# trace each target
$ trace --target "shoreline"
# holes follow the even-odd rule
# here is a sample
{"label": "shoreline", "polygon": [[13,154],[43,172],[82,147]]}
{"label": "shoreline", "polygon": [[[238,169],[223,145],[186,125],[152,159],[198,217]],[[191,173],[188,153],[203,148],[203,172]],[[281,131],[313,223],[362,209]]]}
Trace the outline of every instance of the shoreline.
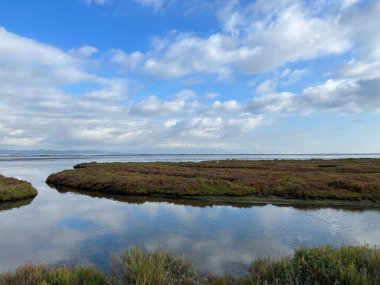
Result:
{"label": "shoreline", "polygon": [[246,197],[217,197],[219,196],[199,197],[195,196],[191,197],[186,197],[185,195],[184,199],[199,200],[213,202],[243,203],[246,203],[254,205],[268,204],[277,205],[292,206],[296,205],[315,206],[326,206],[349,207],[363,207],[380,208],[380,203],[369,201],[358,201],[336,200],[315,200],[289,199],[277,197],[270,198],[256,197],[247,197],[251,199],[243,199]]}
{"label": "shoreline", "polygon": [[268,205],[297,207],[302,208],[312,208],[316,207],[327,208],[340,208],[350,210],[364,210],[369,209],[380,210],[380,204],[369,200],[363,201],[331,200],[309,200],[291,199],[276,197],[266,198],[268,197],[254,197],[250,196],[246,197],[220,196],[182,196],[158,194],[140,195],[131,195],[99,192],[95,191],[79,191],[73,188],[56,186],[47,184],[51,187],[61,193],[72,193],[78,195],[83,195],[98,198],[109,199],[121,202],[136,204],[139,204],[147,202],[167,202],[182,205],[187,205],[196,207],[209,206],[217,206],[222,205],[240,207],[263,206]]}

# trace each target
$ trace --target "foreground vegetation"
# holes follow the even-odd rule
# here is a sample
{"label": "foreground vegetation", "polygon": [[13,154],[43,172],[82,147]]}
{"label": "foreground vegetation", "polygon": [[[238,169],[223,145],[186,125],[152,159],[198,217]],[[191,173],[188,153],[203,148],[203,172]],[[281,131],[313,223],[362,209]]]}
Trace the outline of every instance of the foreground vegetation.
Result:
{"label": "foreground vegetation", "polygon": [[0,175],[0,203],[2,202],[13,201],[35,197],[37,194],[37,190],[28,182],[14,178],[10,177],[7,177]]}
{"label": "foreground vegetation", "polygon": [[286,285],[299,284],[380,284],[380,249],[373,249],[363,246],[344,246],[340,248],[335,248],[328,246],[314,248],[298,248],[292,256],[273,261],[266,259],[258,259],[251,264],[245,276],[236,277],[232,275],[203,277],[197,273],[193,265],[182,257],[178,257],[165,252],[159,251],[144,253],[137,248],[128,250],[119,257],[113,258],[111,262],[111,269],[108,275],[92,267],[81,266],[76,268],[62,267],[52,267],[41,265],[27,265],[19,267],[14,273],[5,273],[0,276],[0,285],[80,285],[84,284],[91,285],[121,285],[125,284],[148,285],[231,285],[282,284]]}
{"label": "foreground vegetation", "polygon": [[266,199],[327,200],[350,201],[368,201],[379,204],[380,198],[380,159],[343,159],[341,160],[310,160],[304,161],[296,160],[249,161],[229,160],[219,161],[168,163],[155,162],[147,163],[84,163],[75,166],[73,170],[68,170],[50,175],[47,179],[47,183],[56,187],[68,187],[80,191],[92,191],[112,194],[131,195],[158,195],[172,197],[202,197],[206,199],[213,197],[229,197],[230,201],[234,197],[244,201]]}

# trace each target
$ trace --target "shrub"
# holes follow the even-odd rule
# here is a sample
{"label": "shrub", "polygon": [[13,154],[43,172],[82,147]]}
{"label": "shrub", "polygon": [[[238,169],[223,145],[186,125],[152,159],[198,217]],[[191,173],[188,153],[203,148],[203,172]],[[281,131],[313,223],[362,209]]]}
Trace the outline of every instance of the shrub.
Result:
{"label": "shrub", "polygon": [[275,261],[270,261],[266,259],[261,259],[254,261],[249,270],[253,284],[263,284],[266,282],[269,284],[364,284],[380,284],[380,249],[370,249],[365,246],[360,246],[356,247],[350,246],[343,246],[340,248],[334,248],[330,246],[321,246],[323,247],[311,248],[300,247],[296,250],[294,256],[289,258],[285,258]]}
{"label": "shrub", "polygon": [[106,276],[98,270],[92,267],[78,267],[73,269],[68,267],[50,267],[42,265],[37,265],[30,264],[19,267],[14,273],[7,273],[0,275],[0,285],[104,285],[108,284]]}
{"label": "shrub", "polygon": [[119,257],[114,257],[112,261],[111,272],[111,284],[116,285],[130,284],[149,285],[158,285],[162,284],[173,285],[192,285],[201,284],[200,279],[195,270],[192,264],[187,261],[182,257],[177,257],[166,252],[162,251],[155,251],[145,253],[138,248],[134,248],[127,251]]}

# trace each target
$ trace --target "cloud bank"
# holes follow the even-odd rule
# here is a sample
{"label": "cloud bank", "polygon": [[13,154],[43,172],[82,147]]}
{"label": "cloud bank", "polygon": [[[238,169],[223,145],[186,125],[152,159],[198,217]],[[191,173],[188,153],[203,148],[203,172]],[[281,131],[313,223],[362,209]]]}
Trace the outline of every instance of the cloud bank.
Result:
{"label": "cloud bank", "polygon": [[[243,4],[237,1],[218,2],[215,15],[219,24],[218,30],[204,35],[191,32],[173,31],[166,35],[153,37],[149,49],[130,52],[117,48],[103,51],[93,46],[85,45],[66,50],[10,32],[4,27],[0,28],[0,148],[95,148],[111,150],[154,151],[159,149],[234,151],[256,151],[250,142],[254,141],[256,132],[285,116],[304,116],[327,113],[340,115],[378,113],[380,108],[380,31],[377,27],[380,11],[380,1],[318,1],[319,6],[301,1],[280,1],[272,0]],[[135,90],[136,85],[144,87],[147,80],[176,83],[179,90],[165,94]],[[226,95],[203,83],[212,80],[216,84],[227,81],[246,86],[250,96],[240,96],[238,91]],[[311,81],[312,73],[306,65],[318,65],[318,61],[336,57],[338,62],[330,72]],[[166,4],[161,0],[137,0],[141,5],[163,10]],[[87,4],[113,4],[105,0],[87,1]],[[296,88],[291,87],[305,79],[306,84]],[[204,89],[192,88],[191,84],[204,85]],[[107,67],[112,72],[101,72],[101,67]],[[181,86],[179,82],[189,82],[191,86]]]}

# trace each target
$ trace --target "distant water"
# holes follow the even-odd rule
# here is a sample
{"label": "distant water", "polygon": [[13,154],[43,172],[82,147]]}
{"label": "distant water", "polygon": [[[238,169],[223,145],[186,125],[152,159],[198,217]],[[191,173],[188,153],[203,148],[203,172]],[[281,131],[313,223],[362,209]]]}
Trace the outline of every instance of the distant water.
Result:
{"label": "distant water", "polygon": [[187,201],[168,201],[140,198],[94,197],[72,193],[61,193],[48,187],[44,181],[50,173],[72,168],[77,163],[93,161],[103,162],[120,161],[190,161],[236,159],[290,159],[368,157],[380,158],[379,154],[344,155],[338,154],[322,155],[138,155],[116,156],[32,156],[0,157],[0,173],[30,181],[37,189],[39,194],[35,199],[23,202],[0,204],[0,271],[12,270],[26,261],[36,261],[50,263],[92,263],[106,270],[110,255],[121,253],[124,249],[138,245],[144,249],[166,249],[177,254],[183,254],[195,262],[201,272],[221,273],[230,271],[241,274],[255,257],[277,257],[292,254],[294,248],[300,245],[313,246],[325,244],[367,244],[371,246],[380,246],[380,212],[373,209],[301,208],[289,207],[280,207],[271,205],[238,207],[229,205],[212,205],[205,203],[194,203]]}
{"label": "distant water", "polygon": [[119,155],[80,155],[76,154],[72,155],[26,155],[0,154],[0,161],[29,160],[42,160],[61,159],[80,160],[103,161],[142,161],[140,162],[149,161],[193,161],[216,160],[230,159],[253,160],[263,160],[286,159],[304,160],[309,159],[333,159],[356,158],[380,158],[380,153],[343,154],[337,154],[331,153],[333,154],[141,154]]}

